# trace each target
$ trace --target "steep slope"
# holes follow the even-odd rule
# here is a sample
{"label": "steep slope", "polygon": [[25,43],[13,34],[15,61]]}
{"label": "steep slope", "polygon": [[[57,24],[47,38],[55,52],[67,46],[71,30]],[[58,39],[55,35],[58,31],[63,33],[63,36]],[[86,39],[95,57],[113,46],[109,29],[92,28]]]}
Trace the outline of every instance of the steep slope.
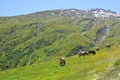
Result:
{"label": "steep slope", "polygon": [[[69,26],[73,24],[68,24],[64,19],[54,19],[56,20],[52,20],[44,22],[29,23],[28,24],[26,19],[26,23],[21,22],[18,24],[17,24],[13,21],[9,22],[5,21],[6,24],[2,23],[1,26],[1,42],[1,68],[4,69],[10,68],[12,67],[23,66],[31,64],[42,59],[42,57],[46,56],[61,55],[66,55],[72,52],[71,51],[71,50],[78,46],[84,46],[88,43],[91,43],[82,35],[81,35],[77,29],[77,28]],[[63,22],[66,22],[66,23],[63,24]],[[24,19],[25,18],[21,19],[24,20]],[[80,41],[81,39],[82,43]]]}
{"label": "steep slope", "polygon": [[70,9],[67,9],[63,10],[54,10],[39,12],[26,15],[17,16],[11,17],[0,17],[0,64],[0,68],[3,70],[29,65],[43,61],[48,57],[55,56],[69,56],[77,54],[79,50],[85,49],[86,50],[92,49],[95,45],[102,46],[106,43],[110,43],[113,47],[118,41],[119,43],[119,39],[120,29],[119,30],[120,20],[119,21],[120,16],[116,13],[111,11],[101,9],[97,9],[85,11],[85,10]]}
{"label": "steep slope", "polygon": [[119,48],[120,48],[119,44],[120,44],[119,42],[116,46],[118,47],[111,47],[111,49],[107,49],[105,48],[101,50],[95,55],[83,56],[79,58],[78,55],[73,56],[65,58],[67,63],[64,67],[60,67],[58,57],[47,57],[46,60],[43,61],[33,65],[19,68],[15,69],[8,70],[0,72],[0,79],[3,80],[74,80],[107,80],[114,79],[119,80],[120,78],[119,74],[120,60],[119,62],[120,53]]}

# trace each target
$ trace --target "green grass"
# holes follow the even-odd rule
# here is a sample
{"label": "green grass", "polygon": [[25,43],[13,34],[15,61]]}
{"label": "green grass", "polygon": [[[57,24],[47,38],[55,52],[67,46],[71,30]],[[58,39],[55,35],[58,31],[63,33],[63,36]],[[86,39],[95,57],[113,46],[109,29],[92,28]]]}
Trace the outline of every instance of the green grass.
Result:
{"label": "green grass", "polygon": [[1,76],[2,80],[74,80],[91,80],[97,78],[98,78],[107,71],[116,60],[116,56],[112,57],[113,56],[110,56],[115,54],[110,50],[104,49],[100,51],[95,55],[83,56],[79,58],[78,55],[77,55],[70,57],[66,58],[67,63],[64,67],[60,67],[59,64],[59,57],[53,57],[49,58],[42,62],[37,63],[30,66],[23,67],[9,70],[3,71],[0,74],[0,78]]}
{"label": "green grass", "polygon": [[[84,17],[72,18],[65,17],[65,16],[61,17],[39,14],[41,13],[38,13],[34,14],[20,16],[12,17],[0,17],[0,48],[1,46],[0,53],[0,77],[4,80],[74,80],[72,79],[79,80],[90,80],[102,75],[104,72],[107,73],[116,60],[119,60],[119,49],[120,39],[119,41],[120,35],[120,30],[119,28],[120,24],[120,20],[116,19],[94,19],[93,17],[89,16]],[[58,60],[60,56],[66,56],[73,55],[79,51],[75,50],[81,47],[82,47],[86,49],[86,50],[93,49],[93,47],[97,44],[93,44],[96,40],[97,35],[96,34],[97,31],[106,26],[110,26],[111,24],[111,28],[109,33],[100,45],[99,43],[98,46],[102,48],[98,53],[97,51],[97,55],[93,56],[92,55],[78,58],[78,56],[75,56],[67,57],[67,65],[63,67],[59,67],[59,60]],[[105,43],[110,43],[113,48],[109,49],[103,48]]]}

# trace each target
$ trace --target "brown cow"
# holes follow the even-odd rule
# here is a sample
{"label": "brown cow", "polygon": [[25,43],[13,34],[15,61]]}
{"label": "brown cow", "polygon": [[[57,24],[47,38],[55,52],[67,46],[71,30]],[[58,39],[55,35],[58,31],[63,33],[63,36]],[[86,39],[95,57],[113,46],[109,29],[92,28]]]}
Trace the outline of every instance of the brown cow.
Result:
{"label": "brown cow", "polygon": [[66,61],[64,57],[62,57],[58,60],[60,60],[60,66],[64,66],[66,63]]}
{"label": "brown cow", "polygon": [[95,48],[97,52],[98,51],[101,49],[98,47]]}

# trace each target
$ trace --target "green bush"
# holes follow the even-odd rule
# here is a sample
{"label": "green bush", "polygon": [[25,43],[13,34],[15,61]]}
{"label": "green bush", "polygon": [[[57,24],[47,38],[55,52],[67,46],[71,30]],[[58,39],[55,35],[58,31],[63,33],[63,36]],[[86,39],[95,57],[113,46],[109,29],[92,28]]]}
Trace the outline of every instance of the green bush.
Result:
{"label": "green bush", "polygon": [[120,66],[120,60],[117,60],[114,64],[114,66]]}

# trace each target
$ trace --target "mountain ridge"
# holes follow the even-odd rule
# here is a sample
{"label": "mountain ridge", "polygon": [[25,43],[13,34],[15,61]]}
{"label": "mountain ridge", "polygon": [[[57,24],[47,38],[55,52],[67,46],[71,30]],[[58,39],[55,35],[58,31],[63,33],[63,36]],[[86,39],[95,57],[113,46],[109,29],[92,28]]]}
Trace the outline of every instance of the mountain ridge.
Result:
{"label": "mountain ridge", "polygon": [[112,17],[120,18],[120,14],[116,13],[115,11],[107,10],[100,8],[96,8],[88,10],[81,10],[72,8],[70,9],[61,9],[49,10],[43,11],[32,13],[33,14],[42,14],[42,12],[45,16],[45,14],[53,16],[65,16],[63,17],[68,16],[70,17],[71,15],[71,19],[72,18],[76,17],[74,16],[78,17],[85,16],[83,17],[88,16],[89,16],[89,15],[93,17],[98,18],[99,17],[100,19],[100,17],[104,18],[109,17],[107,18]]}
{"label": "mountain ridge", "polygon": [[[107,10],[107,9],[102,9],[102,8],[93,8],[93,9],[89,9],[89,10],[81,10],[81,9],[70,8],[70,9],[53,9],[53,10],[44,10],[44,11],[38,11],[38,12],[28,13],[28,14],[21,14],[21,15],[16,15],[16,16],[1,16],[1,17],[16,17],[16,16],[25,16],[25,15],[31,15],[31,14],[42,14],[43,13],[45,14],[45,13],[49,13],[49,14],[54,15],[55,13],[54,12],[61,12],[61,15],[64,15],[64,14],[66,15],[69,14],[71,12],[71,13],[74,13],[74,15],[76,14],[77,15],[80,16],[80,14],[84,14],[85,15],[85,14],[89,14],[89,15],[92,14],[93,17],[99,17],[99,16],[101,17],[110,17],[110,16],[114,16],[114,17],[120,17],[120,14],[115,12],[115,11]],[[99,13],[98,15],[97,13]],[[102,16],[100,16],[101,14]],[[65,13],[63,14],[63,13]]]}

